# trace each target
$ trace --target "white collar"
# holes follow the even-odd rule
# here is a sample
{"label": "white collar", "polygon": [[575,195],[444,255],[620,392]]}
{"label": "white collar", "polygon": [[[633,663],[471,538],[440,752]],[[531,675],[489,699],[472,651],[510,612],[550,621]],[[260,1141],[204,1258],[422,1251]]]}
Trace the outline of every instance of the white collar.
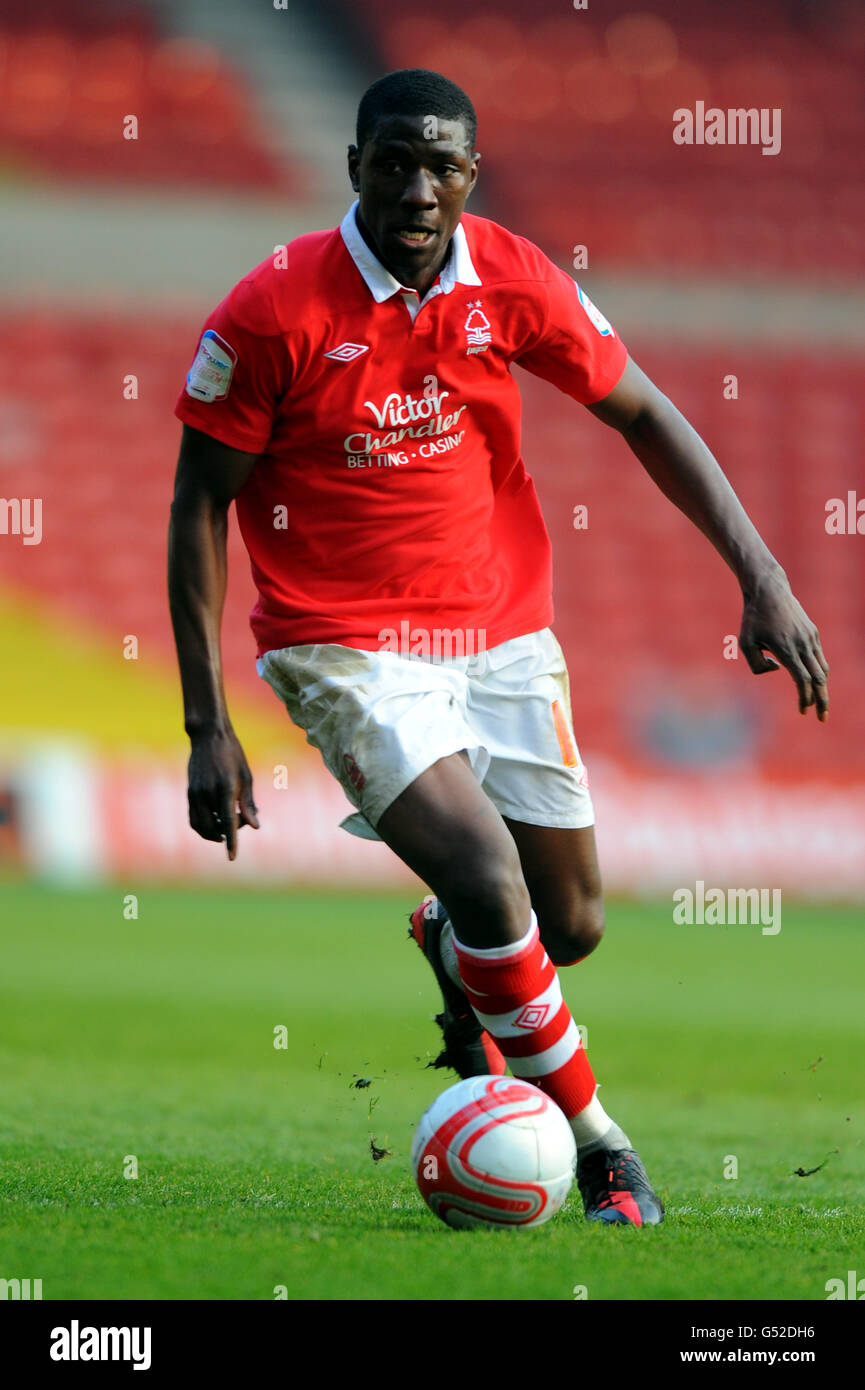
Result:
{"label": "white collar", "polygon": [[[356,214],[360,200],[355,200],[342,221],[340,231],[347,249],[374,298],[379,304],[397,292],[410,293],[382,264],[367,245],[357,225]],[[456,228],[452,238],[450,255],[440,274],[438,285],[433,287],[437,292],[450,293],[456,284],[482,285],[472,262],[465,232],[460,222]]]}

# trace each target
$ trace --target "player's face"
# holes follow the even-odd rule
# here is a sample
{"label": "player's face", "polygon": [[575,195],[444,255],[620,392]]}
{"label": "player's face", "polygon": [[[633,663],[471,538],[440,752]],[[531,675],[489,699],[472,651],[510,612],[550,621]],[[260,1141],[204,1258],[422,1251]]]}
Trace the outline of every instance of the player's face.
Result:
{"label": "player's face", "polygon": [[359,195],[361,230],[365,232],[383,264],[403,283],[422,292],[433,282],[446,256],[449,243],[477,177],[480,156],[469,147],[463,122],[421,117],[383,117],[359,154],[355,146],[349,147],[349,172],[353,188]]}

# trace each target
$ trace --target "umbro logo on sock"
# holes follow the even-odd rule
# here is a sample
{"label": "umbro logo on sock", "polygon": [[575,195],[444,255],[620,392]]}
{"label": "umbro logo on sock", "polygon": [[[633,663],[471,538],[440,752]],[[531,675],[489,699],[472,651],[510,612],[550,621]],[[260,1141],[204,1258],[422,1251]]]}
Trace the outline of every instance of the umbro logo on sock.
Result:
{"label": "umbro logo on sock", "polygon": [[541,1028],[546,1020],[550,1006],[546,1004],[531,1003],[525,1006],[513,1021],[514,1026],[530,1030],[536,1030]]}

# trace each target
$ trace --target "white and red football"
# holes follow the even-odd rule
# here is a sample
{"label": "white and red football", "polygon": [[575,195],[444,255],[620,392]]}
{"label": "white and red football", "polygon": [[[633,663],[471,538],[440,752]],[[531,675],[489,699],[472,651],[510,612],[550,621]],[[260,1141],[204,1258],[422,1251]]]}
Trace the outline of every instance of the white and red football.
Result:
{"label": "white and red football", "polygon": [[451,1227],[531,1227],[541,1225],[553,1216],[566,1199],[575,1175],[577,1151],[573,1133],[562,1111],[547,1095],[529,1083],[506,1076],[487,1075],[465,1079],[441,1093],[420,1118],[411,1148],[412,1167],[421,1194],[432,1211]]}

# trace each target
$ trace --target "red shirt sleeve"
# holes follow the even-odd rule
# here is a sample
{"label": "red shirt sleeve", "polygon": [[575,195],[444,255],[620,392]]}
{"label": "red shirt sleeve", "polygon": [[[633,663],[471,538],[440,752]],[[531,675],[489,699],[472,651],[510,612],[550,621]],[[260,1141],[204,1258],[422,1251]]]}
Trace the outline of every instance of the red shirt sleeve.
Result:
{"label": "red shirt sleeve", "polygon": [[613,328],[571,276],[548,261],[551,277],[538,287],[546,297],[546,313],[542,331],[528,349],[515,359],[521,367],[546,380],[582,404],[592,404],[604,398],[620,380],[627,361],[627,350]]}
{"label": "red shirt sleeve", "polygon": [[207,318],[184,386],[177,399],[174,413],[180,420],[234,448],[251,453],[262,453],[272,433],[277,406],[287,387],[287,355],[284,337],[276,322],[270,298],[260,276],[255,272],[238,284]]}

